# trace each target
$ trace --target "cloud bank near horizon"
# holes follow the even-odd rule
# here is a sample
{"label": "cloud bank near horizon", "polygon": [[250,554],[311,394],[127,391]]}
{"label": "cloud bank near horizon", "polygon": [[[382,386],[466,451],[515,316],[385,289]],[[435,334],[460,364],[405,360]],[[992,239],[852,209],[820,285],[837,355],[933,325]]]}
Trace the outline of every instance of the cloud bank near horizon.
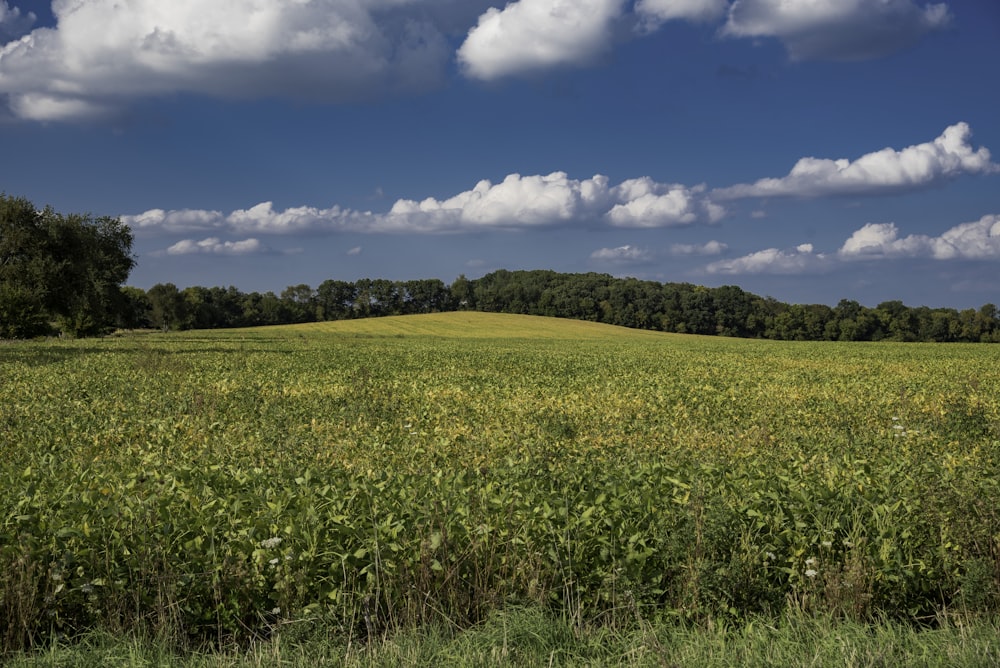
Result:
{"label": "cloud bank near horizon", "polygon": [[856,262],[865,261],[913,259],[954,260],[1000,260],[1000,214],[989,214],[976,221],[956,225],[938,236],[914,235],[901,236],[895,223],[869,223],[854,232],[835,253],[816,253],[812,244],[803,244],[791,249],[768,248],[736,258],[716,261],[706,266],[703,270],[709,274],[738,275],[751,274],[800,274],[824,272]]}
{"label": "cloud bank near horizon", "polygon": [[220,211],[184,209],[174,210],[152,209],[139,214],[121,216],[121,220],[140,234],[206,232],[240,234],[269,234],[359,232],[382,233],[441,233],[496,229],[533,228],[560,225],[603,225],[626,228],[655,228],[717,223],[725,214],[725,209],[706,197],[704,186],[659,183],[648,177],[631,179],[613,186],[603,174],[582,180],[572,179],[563,171],[545,175],[510,174],[497,184],[483,179],[472,189],[442,200],[431,197],[421,200],[399,199],[386,214],[348,209],[335,206],[326,209],[306,206],[276,210],[270,201],[225,214]]}
{"label": "cloud bank near horizon", "polygon": [[432,3],[409,0],[176,0],[130,0],[129,4],[111,0],[53,0],[54,25],[31,29],[36,17],[0,0],[0,37],[10,40],[0,47],[0,91],[15,118],[46,122],[94,119],[116,114],[133,100],[182,92],[241,99],[282,97],[336,104],[421,91],[444,85],[452,61],[467,78],[486,81],[547,71],[553,67],[585,67],[611,51],[618,42],[650,35],[672,20],[717,26],[720,38],[781,40],[793,60],[864,60],[897,51],[950,24],[952,16],[946,3],[919,5],[913,0],[683,0],[517,0],[504,5],[490,0],[437,0]]}
{"label": "cloud bank near horizon", "polygon": [[710,194],[716,199],[729,200],[742,198],[852,196],[891,194],[922,189],[950,180],[964,174],[988,174],[1000,171],[1000,166],[992,162],[990,152],[986,147],[973,148],[971,144],[972,130],[966,122],[960,122],[946,128],[936,139],[899,150],[888,148],[866,154],[854,160],[805,157],[799,160],[785,177],[761,179],[751,184],[740,184],[715,190]]}
{"label": "cloud bank near horizon", "polygon": [[[562,171],[543,175],[508,174],[500,183],[482,179],[473,188],[446,198],[398,199],[387,212],[359,211],[334,205],[328,208],[301,206],[277,210],[271,200],[226,213],[214,209],[151,209],[138,214],[121,216],[121,220],[142,235],[203,233],[209,235],[204,241],[217,241],[220,234],[241,235],[337,234],[342,232],[431,234],[569,226],[654,229],[717,224],[729,214],[721,202],[743,198],[875,196],[932,188],[963,175],[1000,173],[987,148],[970,145],[971,129],[964,121],[947,127],[937,139],[898,150],[889,147],[854,160],[801,158],[788,176],[710,190],[703,183],[695,186],[658,182],[647,175],[612,184],[606,175],[577,180]],[[897,255],[909,247],[935,248],[934,256],[974,257],[974,248],[966,243],[970,231],[963,229],[957,237],[942,237],[936,246],[911,238],[890,237],[893,228],[882,226],[860,231],[837,257],[864,256],[863,248],[878,247],[885,256]],[[786,272],[816,266],[808,251],[768,249],[751,258],[721,261],[708,266],[709,273],[754,273],[778,270]],[[718,246],[676,245],[673,255],[717,255],[727,248],[720,241]],[[192,237],[172,253],[192,253],[201,248]],[[630,258],[607,255],[593,259],[622,261]],[[223,247],[212,252],[233,254],[233,250]]]}

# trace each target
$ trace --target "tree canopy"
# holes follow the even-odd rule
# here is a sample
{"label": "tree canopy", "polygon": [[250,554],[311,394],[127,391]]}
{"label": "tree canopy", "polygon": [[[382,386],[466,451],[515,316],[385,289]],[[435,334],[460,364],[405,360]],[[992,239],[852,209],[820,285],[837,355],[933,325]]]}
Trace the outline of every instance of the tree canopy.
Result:
{"label": "tree canopy", "polygon": [[447,311],[464,309],[582,319],[629,327],[681,333],[790,340],[1000,342],[1000,317],[993,303],[976,309],[909,307],[898,301],[886,301],[872,308],[844,299],[834,307],[821,304],[788,304],[747,292],[736,286],[707,287],[688,283],[661,283],[598,273],[568,274],[545,270],[525,271],[498,270],[475,280],[460,276],[449,286],[438,279],[398,281],[365,278],[354,282],[328,279],[314,289],[304,284],[290,286],[280,293],[244,293],[233,287],[188,287],[181,290],[171,283],[157,284],[147,292],[130,288],[130,327],[197,328],[242,327]]}
{"label": "tree canopy", "polygon": [[121,288],[135,264],[131,251],[133,239],[131,229],[116,218],[75,214],[63,215],[48,207],[39,210],[28,199],[0,194],[0,338],[25,338],[51,333],[57,330],[78,336],[95,334],[115,326],[127,302]]}

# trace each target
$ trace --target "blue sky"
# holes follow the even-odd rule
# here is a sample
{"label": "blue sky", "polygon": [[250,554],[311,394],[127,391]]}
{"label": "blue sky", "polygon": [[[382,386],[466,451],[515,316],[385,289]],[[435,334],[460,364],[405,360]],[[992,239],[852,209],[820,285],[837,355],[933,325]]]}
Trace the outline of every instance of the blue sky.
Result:
{"label": "blue sky", "polygon": [[841,297],[872,305],[895,298],[912,305],[968,307],[1000,302],[1000,7],[994,0],[522,0],[506,3],[480,0],[0,0],[0,190],[64,211],[119,216],[133,227],[138,265],[128,282],[147,289],[157,282],[279,291],[288,285],[365,277],[394,279],[475,277],[499,268],[605,272],[654,280],[737,286],[787,302],[835,304]]}

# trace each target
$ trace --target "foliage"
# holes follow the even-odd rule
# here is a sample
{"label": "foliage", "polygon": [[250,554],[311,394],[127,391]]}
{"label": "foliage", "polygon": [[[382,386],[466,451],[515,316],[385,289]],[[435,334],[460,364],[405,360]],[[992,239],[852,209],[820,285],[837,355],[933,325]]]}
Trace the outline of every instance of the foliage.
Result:
{"label": "foliage", "polygon": [[138,325],[180,329],[198,329],[286,324],[462,310],[551,316],[668,332],[786,340],[1000,342],[1000,318],[994,305],[988,304],[977,310],[910,308],[897,301],[885,302],[872,309],[844,299],[834,308],[824,305],[791,305],[754,295],[734,286],[711,288],[684,283],[665,283],[615,278],[606,274],[563,274],[552,271],[498,271],[473,280],[460,276],[449,287],[437,279],[402,281],[364,279],[354,282],[326,280],[315,290],[304,284],[289,287],[280,294],[241,293],[236,289],[192,287],[181,290],[169,283],[153,286],[148,293],[149,304]]}
{"label": "foliage", "polygon": [[61,330],[75,336],[96,334],[115,326],[125,300],[119,286],[126,280],[134,264],[131,254],[132,232],[117,219],[107,217],[95,218],[74,214],[64,216],[48,208],[39,211],[27,199],[10,197],[0,193],[0,338],[28,338],[47,333],[53,320],[57,321]]}
{"label": "foliage", "polygon": [[808,344],[676,336],[553,319],[463,312],[288,327],[13,344],[0,346],[0,432],[6,445],[0,478],[0,643],[8,650],[93,629],[182,634],[201,641],[264,637],[294,622],[322,617],[337,634],[361,639],[428,622],[471,626],[510,606],[541,606],[576,626],[674,620],[741,619],[794,612],[863,621],[888,618],[918,623],[961,612],[996,615],[1000,593],[1000,363],[989,347],[877,344]]}

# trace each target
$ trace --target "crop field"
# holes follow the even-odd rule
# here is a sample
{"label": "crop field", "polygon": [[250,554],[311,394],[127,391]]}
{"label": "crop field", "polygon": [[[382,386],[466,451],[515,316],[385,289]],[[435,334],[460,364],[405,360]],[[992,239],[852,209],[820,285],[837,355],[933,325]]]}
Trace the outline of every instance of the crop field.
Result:
{"label": "crop field", "polygon": [[168,631],[199,639],[261,637],[302,620],[321,619],[335,632],[360,637],[426,623],[474,624],[506,606],[539,605],[578,623],[780,615],[790,609],[860,621],[890,618],[929,624],[949,612],[1000,613],[1000,349],[990,345],[785,343],[649,333],[567,320],[462,312],[258,329],[133,335],[92,340],[0,344],[0,615],[0,652],[91,629]]}

